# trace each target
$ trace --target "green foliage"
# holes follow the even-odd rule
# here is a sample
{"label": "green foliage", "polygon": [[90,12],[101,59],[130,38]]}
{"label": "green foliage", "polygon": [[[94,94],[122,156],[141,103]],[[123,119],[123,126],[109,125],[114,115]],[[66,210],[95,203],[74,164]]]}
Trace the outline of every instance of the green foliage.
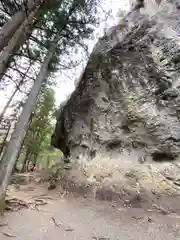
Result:
{"label": "green foliage", "polygon": [[30,124],[24,143],[23,150],[25,153],[29,153],[30,156],[32,161],[36,162],[37,158],[40,154],[42,152],[48,150],[52,150],[52,148],[50,145],[50,138],[49,140],[52,130],[52,116],[55,110],[55,103],[54,92],[52,88],[48,86],[44,86],[41,91],[38,101],[34,116],[33,117]]}
{"label": "green foliage", "polygon": [[[95,26],[98,22],[98,18],[96,14],[96,9],[99,1],[93,0],[56,0],[54,1],[47,1],[41,10],[40,17],[38,21],[37,28],[41,30],[41,34],[38,39],[39,39],[39,47],[43,50],[45,46],[48,49],[55,34],[58,33],[60,34],[60,38],[57,44],[56,54],[54,55],[49,67],[50,73],[58,70],[58,65],[61,61],[61,56],[71,54],[73,48],[77,45],[82,48],[84,39],[89,38],[93,31]],[[34,56],[38,56],[36,53]]]}
{"label": "green foliage", "polygon": [[[53,150],[50,146],[50,140],[52,132],[52,120],[55,109],[55,104],[53,88],[54,84],[53,77],[53,73],[57,71],[61,66],[64,68],[72,68],[74,64],[71,54],[75,47],[81,47],[85,49],[84,42],[85,39],[90,37],[96,25],[99,21],[97,11],[98,3],[102,0],[46,0],[36,16],[36,20],[34,25],[32,25],[32,29],[27,30],[27,37],[18,52],[14,54],[9,63],[9,68],[16,67],[15,70],[19,70],[19,66],[21,66],[21,72],[25,72],[26,67],[24,63],[24,58],[20,61],[22,56],[29,60],[30,59],[31,68],[27,74],[26,84],[29,85],[28,76],[35,78],[38,71],[55,37],[58,32],[59,39],[56,45],[56,50],[49,64],[48,69],[49,73],[44,82],[41,93],[37,102],[37,106],[26,136],[22,150],[23,155],[31,159],[30,160],[35,161],[41,155],[51,153],[51,156],[57,157],[57,152],[53,152]],[[1,18],[2,25],[13,15],[13,11],[15,11],[15,0],[4,1],[0,1],[5,3],[6,8],[10,10],[11,14],[7,15],[7,13],[2,14],[4,18]],[[9,72],[10,78],[16,75],[11,68]],[[22,90],[27,89],[23,82]],[[20,4],[23,2],[20,2],[18,8],[21,9]],[[35,69],[32,74],[31,69]],[[22,74],[19,73],[21,78]],[[48,80],[48,86],[46,83]]]}

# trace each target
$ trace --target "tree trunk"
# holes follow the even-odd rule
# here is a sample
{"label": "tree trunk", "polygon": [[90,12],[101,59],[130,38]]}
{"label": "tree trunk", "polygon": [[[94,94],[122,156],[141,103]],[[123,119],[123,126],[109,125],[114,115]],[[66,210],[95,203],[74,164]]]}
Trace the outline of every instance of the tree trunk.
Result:
{"label": "tree trunk", "polygon": [[[27,128],[25,136],[22,142],[18,153],[14,167],[14,170],[12,171],[14,171],[18,169],[17,166],[18,161],[23,147],[26,136],[28,132],[29,127],[32,121],[32,118],[34,114],[32,112],[31,114]],[[22,172],[22,169],[21,170]]]}
{"label": "tree trunk", "polygon": [[3,50],[0,56],[0,80],[6,71],[9,62],[14,53],[18,51],[20,47],[24,42],[26,39],[26,33],[32,31],[32,28],[36,19],[35,18],[35,17],[39,10],[39,8],[36,8],[30,15],[28,19],[26,19],[16,32],[9,42],[7,47]]}
{"label": "tree trunk", "polygon": [[51,46],[44,61],[42,65],[39,73],[33,86],[29,95],[26,103],[22,112],[16,125],[16,127],[12,135],[9,143],[3,155],[2,159],[0,163],[0,201],[4,198],[5,194],[12,172],[15,163],[23,140],[25,136],[30,116],[35,106],[38,95],[41,89],[41,87],[48,74],[48,66],[50,62],[54,52],[56,48],[57,39],[57,36],[54,42]]}
{"label": "tree trunk", "polygon": [[6,145],[7,139],[8,136],[10,131],[11,126],[10,122],[5,136],[3,140],[2,144],[0,148],[0,156],[1,156]]}
{"label": "tree trunk", "polygon": [[26,172],[28,159],[29,159],[30,154],[31,153],[27,152],[23,161],[23,164],[21,169],[21,173]]}
{"label": "tree trunk", "polygon": [[37,165],[35,164],[37,164],[37,159],[39,155],[40,154],[35,154],[33,157],[32,165],[33,164]]}
{"label": "tree trunk", "polygon": [[12,94],[8,101],[3,109],[3,110],[0,115],[0,124],[2,120],[4,116],[4,115],[6,112],[9,106],[12,101],[12,100],[17,92],[18,91],[18,87],[17,87]]}
{"label": "tree trunk", "polygon": [[50,156],[47,156],[46,164],[46,168],[49,168],[50,164]]}
{"label": "tree trunk", "polygon": [[3,48],[7,46],[10,40],[18,29],[22,24],[25,20],[28,15],[32,13],[31,12],[35,10],[37,6],[41,6],[42,5],[44,1],[42,0],[35,0],[37,1],[32,0],[30,1],[29,2],[27,11],[23,11],[25,10],[23,9],[15,13],[12,17],[2,28],[0,32],[0,53],[3,49]]}
{"label": "tree trunk", "polygon": [[[17,92],[22,84],[23,84],[23,82],[26,77],[26,75],[24,75],[19,83],[16,87],[16,88],[9,99],[2,111],[0,115],[0,124],[2,120],[4,116],[4,115],[6,112],[14,97]],[[30,69],[31,65],[31,62],[30,64],[25,74],[27,74]]]}
{"label": "tree trunk", "polygon": [[18,11],[16,10],[18,6],[19,7],[20,7],[19,4],[15,5],[16,4],[13,4],[12,0],[1,0],[1,3],[3,7],[6,11],[7,13],[11,15],[16,13]]}

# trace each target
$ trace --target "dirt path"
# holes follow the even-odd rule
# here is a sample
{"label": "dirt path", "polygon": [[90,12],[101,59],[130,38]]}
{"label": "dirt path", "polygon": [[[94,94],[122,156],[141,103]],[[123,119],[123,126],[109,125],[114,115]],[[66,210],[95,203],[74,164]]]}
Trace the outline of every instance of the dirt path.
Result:
{"label": "dirt path", "polygon": [[[148,212],[141,209],[133,209],[121,208],[110,203],[100,202],[94,200],[77,197],[63,197],[51,194],[51,199],[46,198],[48,204],[34,208],[23,209],[16,212],[6,212],[4,216],[0,218],[0,239],[3,240],[11,239],[26,240],[47,240],[51,239],[56,240],[64,239],[71,240],[92,240],[116,240],[147,239],[167,240],[180,239],[180,216],[174,214],[168,215],[164,215],[153,212]],[[23,193],[23,197],[28,198],[33,198],[37,192],[30,191]],[[17,195],[22,196],[22,191],[17,191]],[[8,224],[2,227],[3,223],[7,223]]]}

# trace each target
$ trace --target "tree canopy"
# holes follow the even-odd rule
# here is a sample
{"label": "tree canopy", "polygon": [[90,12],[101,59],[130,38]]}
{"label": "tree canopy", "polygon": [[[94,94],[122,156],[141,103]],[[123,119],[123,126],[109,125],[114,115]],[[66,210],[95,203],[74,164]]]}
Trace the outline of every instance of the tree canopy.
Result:
{"label": "tree canopy", "polygon": [[[77,60],[73,60],[71,56],[76,47],[86,50],[84,40],[89,38],[99,20],[98,11],[99,0],[26,0],[28,1],[1,0],[0,11],[1,20],[0,39],[0,88],[5,89],[12,84],[14,88],[13,94],[9,99],[7,107],[11,106],[15,113],[15,117],[13,121],[13,128],[10,132],[7,145],[4,149],[0,164],[0,200],[4,196],[8,181],[20,151],[24,151],[26,160],[35,161],[45,145],[50,134],[52,127],[51,122],[54,109],[54,94],[51,86],[54,84],[54,74],[62,69],[68,69],[79,64]],[[17,101],[13,99],[20,93],[21,98]],[[1,118],[3,121],[6,115],[5,112]]]}

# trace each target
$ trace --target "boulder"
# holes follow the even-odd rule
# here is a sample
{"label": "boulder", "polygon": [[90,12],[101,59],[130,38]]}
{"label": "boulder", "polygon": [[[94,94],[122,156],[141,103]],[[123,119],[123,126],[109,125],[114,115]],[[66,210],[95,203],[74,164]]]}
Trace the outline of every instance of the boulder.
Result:
{"label": "boulder", "polygon": [[70,161],[77,164],[86,174],[87,178],[95,180],[109,186],[125,186],[129,187],[137,192],[146,189],[150,192],[179,193],[178,176],[171,173],[179,169],[178,165],[180,153],[180,48],[180,0],[157,1],[153,11],[145,1],[144,7],[134,7],[121,21],[118,25],[111,28],[105,36],[101,38],[95,46],[82,76],[75,90],[60,110],[52,140],[54,147],[59,148]]}

